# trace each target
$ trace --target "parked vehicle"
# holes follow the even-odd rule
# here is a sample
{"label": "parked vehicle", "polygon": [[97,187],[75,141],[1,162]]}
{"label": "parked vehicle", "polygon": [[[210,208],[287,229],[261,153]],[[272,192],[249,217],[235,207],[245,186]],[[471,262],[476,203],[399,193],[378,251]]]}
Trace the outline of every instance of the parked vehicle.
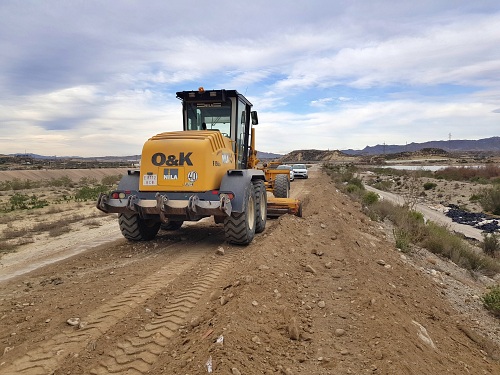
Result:
{"label": "parked vehicle", "polygon": [[292,166],[288,165],[280,165],[276,168],[279,169],[285,170],[283,169],[289,170],[290,174],[290,181],[294,181],[294,172]]}
{"label": "parked vehicle", "polygon": [[297,178],[303,178],[307,179],[308,177],[308,173],[307,168],[305,164],[293,164],[292,167],[294,173],[294,177]]}

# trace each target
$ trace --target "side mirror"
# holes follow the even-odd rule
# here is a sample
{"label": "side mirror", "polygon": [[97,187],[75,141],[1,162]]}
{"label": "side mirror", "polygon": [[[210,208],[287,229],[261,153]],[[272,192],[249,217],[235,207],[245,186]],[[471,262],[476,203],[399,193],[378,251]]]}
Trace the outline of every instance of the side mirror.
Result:
{"label": "side mirror", "polygon": [[258,123],[258,118],[257,111],[251,111],[251,115],[252,125],[257,125]]}

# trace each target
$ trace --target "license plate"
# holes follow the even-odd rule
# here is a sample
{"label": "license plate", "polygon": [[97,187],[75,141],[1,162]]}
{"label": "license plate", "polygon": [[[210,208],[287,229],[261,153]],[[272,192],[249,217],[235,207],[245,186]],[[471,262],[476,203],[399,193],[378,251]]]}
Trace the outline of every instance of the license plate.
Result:
{"label": "license plate", "polygon": [[153,186],[157,185],[157,175],[144,175],[143,178],[143,185],[148,186]]}

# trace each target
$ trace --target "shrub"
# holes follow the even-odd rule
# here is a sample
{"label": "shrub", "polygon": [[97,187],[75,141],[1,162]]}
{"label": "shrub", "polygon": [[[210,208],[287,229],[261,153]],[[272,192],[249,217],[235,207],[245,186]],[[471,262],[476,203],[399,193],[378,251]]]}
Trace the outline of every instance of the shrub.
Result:
{"label": "shrub", "polygon": [[49,230],[49,237],[57,237],[62,235],[71,231],[71,228],[68,226],[63,226],[61,227],[57,227]]}
{"label": "shrub", "polygon": [[395,244],[397,248],[406,253],[410,250],[411,240],[411,235],[405,230],[400,228],[396,228],[393,230],[393,234],[395,239]]}
{"label": "shrub", "polygon": [[4,241],[0,241],[0,254],[14,251],[17,246],[16,244],[13,244],[9,242]]}
{"label": "shrub", "polygon": [[27,234],[28,233],[28,229],[24,227],[16,229],[12,227],[8,227],[3,230],[2,235],[3,239],[7,239],[7,240],[11,239],[15,239],[23,236]]}
{"label": "shrub", "polygon": [[359,186],[352,184],[347,184],[345,188],[345,190],[349,193],[356,193],[360,191],[361,189],[360,190]]}
{"label": "shrub", "polygon": [[[392,186],[392,182],[387,180],[383,180],[385,181],[381,181],[373,183],[372,186],[377,189],[384,191],[389,191]],[[402,183],[398,182],[398,186],[399,185]]]}
{"label": "shrub", "polygon": [[423,186],[424,190],[430,190],[435,188],[436,186],[437,188],[437,184],[432,182],[425,182]]}
{"label": "shrub", "polygon": [[106,176],[102,178],[101,183],[103,185],[109,186],[113,186],[115,185],[121,180],[122,176],[121,174],[118,175]]}
{"label": "shrub", "polygon": [[47,186],[54,187],[72,187],[74,184],[71,179],[67,176],[63,176],[57,179],[53,178],[51,178],[51,180],[47,182]]}
{"label": "shrub", "polygon": [[364,205],[372,205],[377,202],[378,202],[379,198],[378,194],[374,192],[366,192],[363,196],[362,200]]}
{"label": "shrub", "polygon": [[498,237],[495,233],[489,234],[491,235],[485,234],[483,236],[483,243],[482,245],[484,253],[490,256],[495,257],[495,256],[498,251],[500,247],[500,243],[499,242]]}
{"label": "shrub", "polygon": [[480,196],[479,202],[485,211],[490,212],[496,215],[500,215],[500,186],[496,185],[495,187],[486,189],[482,189]]}
{"label": "shrub", "polygon": [[478,202],[480,201],[482,196],[478,194],[472,194],[469,199],[470,202]]}
{"label": "shrub", "polygon": [[46,206],[49,204],[47,200],[43,200],[38,199],[35,195],[29,196],[24,194],[16,193],[9,199],[10,206],[10,210],[13,211],[17,209],[28,209],[41,208]]}
{"label": "shrub", "polygon": [[101,192],[104,192],[108,191],[108,187],[103,185],[99,185],[95,187],[85,186],[84,186],[77,191],[75,195],[75,200],[78,201],[96,200]]}
{"label": "shrub", "polygon": [[492,288],[491,289],[491,290],[482,297],[482,300],[484,307],[497,316],[500,317],[500,286],[496,286]]}

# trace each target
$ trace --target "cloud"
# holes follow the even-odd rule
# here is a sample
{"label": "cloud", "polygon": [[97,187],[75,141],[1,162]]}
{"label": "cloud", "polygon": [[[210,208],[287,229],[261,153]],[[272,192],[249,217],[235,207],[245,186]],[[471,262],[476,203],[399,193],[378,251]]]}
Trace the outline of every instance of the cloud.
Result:
{"label": "cloud", "polygon": [[438,1],[403,2],[385,1],[310,1],[289,6],[289,2],[257,0],[245,8],[231,0],[219,0],[216,5],[193,0],[177,1],[149,1],[147,6],[135,0],[116,4],[91,0],[73,3],[49,0],[28,3],[0,2],[0,49],[5,57],[0,60],[0,127],[10,131],[0,139],[1,152],[15,152],[26,147],[37,153],[94,155],[138,153],[147,138],[159,132],[181,129],[180,101],[175,98],[175,91],[205,88],[234,88],[246,95],[259,113],[258,148],[264,151],[321,148],[363,147],[367,144],[427,140],[453,133],[455,137],[474,138],[498,135],[495,114],[499,113],[498,92],[500,88],[500,7],[494,2]]}

